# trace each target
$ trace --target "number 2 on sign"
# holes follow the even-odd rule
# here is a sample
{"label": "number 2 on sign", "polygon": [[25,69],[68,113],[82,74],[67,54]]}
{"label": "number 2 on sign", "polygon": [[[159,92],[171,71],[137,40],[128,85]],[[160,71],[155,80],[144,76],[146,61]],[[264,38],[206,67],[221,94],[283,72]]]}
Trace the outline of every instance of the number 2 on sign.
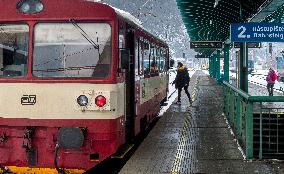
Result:
{"label": "number 2 on sign", "polygon": [[241,27],[238,27],[238,31],[240,31],[239,35],[238,33],[238,38],[246,38],[246,34],[245,36],[244,34],[246,30],[247,29],[243,26],[239,26]]}

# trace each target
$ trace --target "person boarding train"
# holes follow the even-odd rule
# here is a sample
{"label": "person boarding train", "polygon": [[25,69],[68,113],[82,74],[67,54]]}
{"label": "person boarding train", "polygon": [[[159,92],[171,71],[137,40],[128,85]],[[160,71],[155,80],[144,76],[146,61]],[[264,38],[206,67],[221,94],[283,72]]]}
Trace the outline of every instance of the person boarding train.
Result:
{"label": "person boarding train", "polygon": [[190,80],[189,74],[187,68],[180,62],[178,62],[177,70],[177,74],[175,78],[175,79],[172,84],[175,84],[175,88],[178,89],[178,101],[175,103],[180,104],[181,102],[181,94],[183,88],[185,92],[189,100],[189,101],[191,105],[192,101],[190,95],[188,91],[188,88]]}

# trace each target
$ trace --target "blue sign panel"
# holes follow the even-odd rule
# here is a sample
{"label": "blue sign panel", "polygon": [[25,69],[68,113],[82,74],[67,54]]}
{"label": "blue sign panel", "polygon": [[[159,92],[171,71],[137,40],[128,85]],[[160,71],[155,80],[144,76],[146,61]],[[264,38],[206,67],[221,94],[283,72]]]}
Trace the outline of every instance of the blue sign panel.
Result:
{"label": "blue sign panel", "polygon": [[231,42],[284,42],[284,23],[233,23],[235,24],[231,24]]}

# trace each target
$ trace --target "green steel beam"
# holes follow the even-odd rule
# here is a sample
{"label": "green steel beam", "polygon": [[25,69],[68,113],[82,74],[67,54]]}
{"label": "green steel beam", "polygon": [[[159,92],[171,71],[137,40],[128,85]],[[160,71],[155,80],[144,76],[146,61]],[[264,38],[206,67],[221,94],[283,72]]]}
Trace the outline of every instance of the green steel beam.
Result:
{"label": "green steel beam", "polygon": [[241,129],[240,123],[241,115],[241,103],[240,105],[241,101],[241,96],[238,94],[236,97],[236,107],[235,105],[236,113],[236,118],[235,122],[236,120],[235,128],[237,131],[237,137],[241,136],[240,135]]}
{"label": "green steel beam", "polygon": [[239,86],[242,90],[248,93],[248,48],[246,43],[241,43],[240,46],[240,54],[239,65],[237,66],[239,69],[239,77],[238,81],[240,85]]}
{"label": "green steel beam", "polygon": [[262,159],[263,155],[262,148],[262,133],[263,129],[262,124],[262,112],[260,109],[260,130],[259,135],[260,133],[259,142],[260,142],[259,147],[253,147],[254,140],[253,139],[254,130],[253,127],[253,103],[272,102],[284,102],[284,96],[251,96],[246,93],[240,89],[237,88],[224,81],[225,89],[225,113],[232,128],[236,131],[238,140],[239,140],[243,143],[245,147],[245,151],[246,159],[253,159],[254,155],[253,148],[259,148],[259,159]]}
{"label": "green steel beam", "polygon": [[229,82],[229,47],[231,47],[227,44],[225,44],[224,47],[224,79],[225,81]]}
{"label": "green steel beam", "polygon": [[244,72],[244,81],[243,79],[244,83],[244,91],[248,93],[248,58],[249,60],[248,53],[248,47],[246,43],[245,44],[245,48],[244,46],[245,50],[244,54],[245,58],[245,67],[243,68]]}
{"label": "green steel beam", "polygon": [[242,90],[237,88],[233,86],[227,82],[224,81],[223,84],[227,86],[243,97],[245,99],[250,102],[284,102],[284,97],[282,96],[252,96]]}
{"label": "green steel beam", "polygon": [[253,104],[252,102],[248,102],[247,106],[246,110],[247,108],[246,119],[245,117],[246,121],[246,141],[245,139],[246,143],[246,158],[248,159],[252,159],[253,157]]}
{"label": "green steel beam", "polygon": [[[262,112],[261,110],[260,115],[260,119],[259,126],[260,124],[259,137],[259,160],[262,160],[262,149],[263,149],[262,145],[263,141],[262,143],[263,139],[262,138],[263,134],[262,129],[263,131],[263,125],[262,118],[263,120]],[[262,106],[262,102],[260,102],[261,107]]]}
{"label": "green steel beam", "polygon": [[212,64],[211,55],[209,58],[209,74],[211,78],[212,76]]}
{"label": "green steel beam", "polygon": [[[229,36],[230,24],[233,23],[239,22],[242,20],[246,20],[253,15],[266,0],[261,0],[247,1],[243,0],[223,1],[218,1],[217,7],[214,0],[176,0],[179,9],[186,27],[191,40],[199,41],[204,40],[211,40],[222,41],[226,40]],[[240,19],[240,11],[241,13],[242,19]]]}
{"label": "green steel beam", "polygon": [[250,95],[239,89],[233,86],[227,82],[224,81],[223,83],[230,88],[243,97],[247,100],[249,99]]}
{"label": "green steel beam", "polygon": [[220,50],[217,50],[216,59],[216,78],[217,80],[220,79]]}
{"label": "green steel beam", "polygon": [[216,78],[216,69],[217,65],[216,58],[216,54],[213,54],[213,78],[217,79]]}
{"label": "green steel beam", "polygon": [[212,70],[213,66],[212,63],[212,59],[210,55],[209,62],[209,74],[211,78],[212,76]]}
{"label": "green steel beam", "polygon": [[284,97],[282,96],[250,96],[248,100],[252,102],[284,102]]}
{"label": "green steel beam", "polygon": [[244,55],[244,43],[241,43],[240,46],[240,54],[238,62],[238,65],[235,67],[238,67],[238,72],[239,76],[237,77],[240,77],[236,80],[238,80],[239,88],[244,91],[246,92],[244,88],[244,75],[243,68],[244,58],[245,60]]}

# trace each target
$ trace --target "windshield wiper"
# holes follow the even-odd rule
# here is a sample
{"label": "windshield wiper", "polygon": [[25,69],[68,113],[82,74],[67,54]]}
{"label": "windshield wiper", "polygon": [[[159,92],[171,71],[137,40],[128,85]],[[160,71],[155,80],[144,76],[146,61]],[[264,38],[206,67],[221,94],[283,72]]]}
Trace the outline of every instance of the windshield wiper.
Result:
{"label": "windshield wiper", "polygon": [[73,25],[76,29],[78,29],[80,33],[93,47],[98,50],[99,53],[99,45],[94,42],[90,37],[77,23],[74,19],[69,19],[69,20]]}
{"label": "windshield wiper", "polygon": [[[1,27],[6,25],[1,24],[0,26],[0,34],[4,33],[3,34],[6,36],[3,36],[5,40],[3,41],[2,39],[1,44],[1,45],[12,48],[13,50],[14,51],[19,49],[15,41],[13,43],[13,40],[16,40],[6,32],[6,31]],[[4,42],[6,41],[7,43]]]}

